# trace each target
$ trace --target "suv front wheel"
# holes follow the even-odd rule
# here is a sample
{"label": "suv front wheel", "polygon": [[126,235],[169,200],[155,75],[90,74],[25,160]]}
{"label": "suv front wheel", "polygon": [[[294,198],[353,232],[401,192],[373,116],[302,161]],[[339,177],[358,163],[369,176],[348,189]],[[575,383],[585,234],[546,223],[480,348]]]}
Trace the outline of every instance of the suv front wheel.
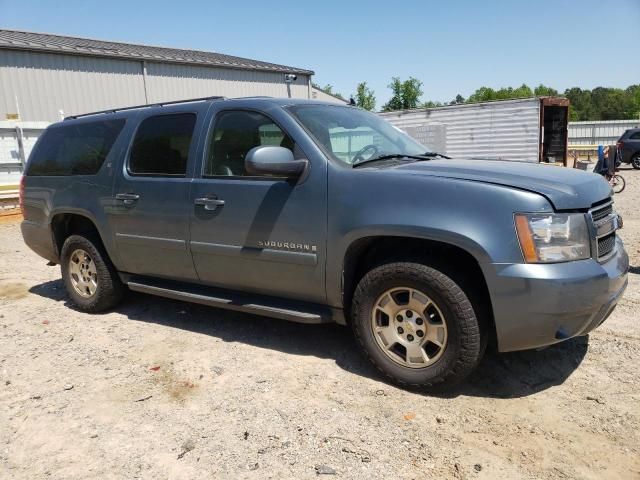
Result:
{"label": "suv front wheel", "polygon": [[424,389],[440,386],[451,386],[464,379],[479,363],[484,350],[483,333],[469,298],[456,282],[442,272],[424,264],[409,262],[399,262],[382,265],[371,270],[360,280],[355,292],[352,307],[352,325],[357,339],[369,360],[391,381],[402,386]]}
{"label": "suv front wheel", "polygon": [[114,307],[120,302],[125,289],[107,255],[100,243],[79,235],[70,235],[63,244],[61,255],[61,268],[63,280],[67,291],[72,301],[80,310],[91,313],[98,312]]}

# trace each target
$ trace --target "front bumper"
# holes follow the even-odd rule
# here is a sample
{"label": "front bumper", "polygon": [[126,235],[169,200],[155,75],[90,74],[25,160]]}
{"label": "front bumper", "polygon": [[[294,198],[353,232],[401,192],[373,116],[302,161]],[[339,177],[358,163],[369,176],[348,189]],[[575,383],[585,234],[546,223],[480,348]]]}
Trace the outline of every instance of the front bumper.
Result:
{"label": "front bumper", "polygon": [[614,255],[603,264],[592,259],[554,264],[484,264],[483,269],[491,297],[499,350],[503,352],[543,347],[577,336],[585,335],[598,326],[611,314],[627,285],[627,274],[629,267],[629,260],[621,240],[617,237]]}

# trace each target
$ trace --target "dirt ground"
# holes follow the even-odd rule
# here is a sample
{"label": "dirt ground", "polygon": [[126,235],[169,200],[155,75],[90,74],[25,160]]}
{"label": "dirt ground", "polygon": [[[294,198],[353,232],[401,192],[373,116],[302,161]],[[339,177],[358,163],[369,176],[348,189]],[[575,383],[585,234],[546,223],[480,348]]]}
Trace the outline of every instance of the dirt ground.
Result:
{"label": "dirt ground", "polygon": [[610,319],[590,335],[542,351],[505,354],[488,353],[475,376],[450,394],[434,396],[411,393],[385,384],[359,354],[348,329],[335,326],[309,326],[219,310],[132,293],[115,312],[90,316],[69,307],[57,267],[51,267],[23,245],[16,221],[0,222],[0,478],[108,479],[113,478],[314,478],[335,473],[335,478],[596,479],[640,478],[640,190],[640,171],[623,170],[629,186],[614,200],[625,221],[622,232],[632,264],[627,293]]}

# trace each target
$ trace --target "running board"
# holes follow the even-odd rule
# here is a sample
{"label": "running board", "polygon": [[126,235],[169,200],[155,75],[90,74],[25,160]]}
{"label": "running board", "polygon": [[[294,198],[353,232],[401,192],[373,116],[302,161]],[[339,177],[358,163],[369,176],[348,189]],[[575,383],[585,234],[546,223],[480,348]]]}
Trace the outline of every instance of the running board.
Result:
{"label": "running board", "polygon": [[126,283],[130,290],[177,300],[264,316],[272,317],[299,323],[314,324],[333,323],[332,313],[330,309],[315,305],[267,297],[214,289],[195,285],[174,285],[166,283],[147,282],[135,277]]}

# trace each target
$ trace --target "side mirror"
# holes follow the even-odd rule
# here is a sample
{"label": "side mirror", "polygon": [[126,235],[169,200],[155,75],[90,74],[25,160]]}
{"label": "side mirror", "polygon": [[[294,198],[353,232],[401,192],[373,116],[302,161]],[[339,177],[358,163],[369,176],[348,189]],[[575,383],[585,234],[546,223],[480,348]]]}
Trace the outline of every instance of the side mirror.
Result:
{"label": "side mirror", "polygon": [[258,146],[250,150],[247,154],[244,161],[245,169],[249,174],[262,176],[264,175],[290,178],[299,178],[307,170],[308,164],[308,160],[295,160],[293,154],[289,149],[278,146]]}

